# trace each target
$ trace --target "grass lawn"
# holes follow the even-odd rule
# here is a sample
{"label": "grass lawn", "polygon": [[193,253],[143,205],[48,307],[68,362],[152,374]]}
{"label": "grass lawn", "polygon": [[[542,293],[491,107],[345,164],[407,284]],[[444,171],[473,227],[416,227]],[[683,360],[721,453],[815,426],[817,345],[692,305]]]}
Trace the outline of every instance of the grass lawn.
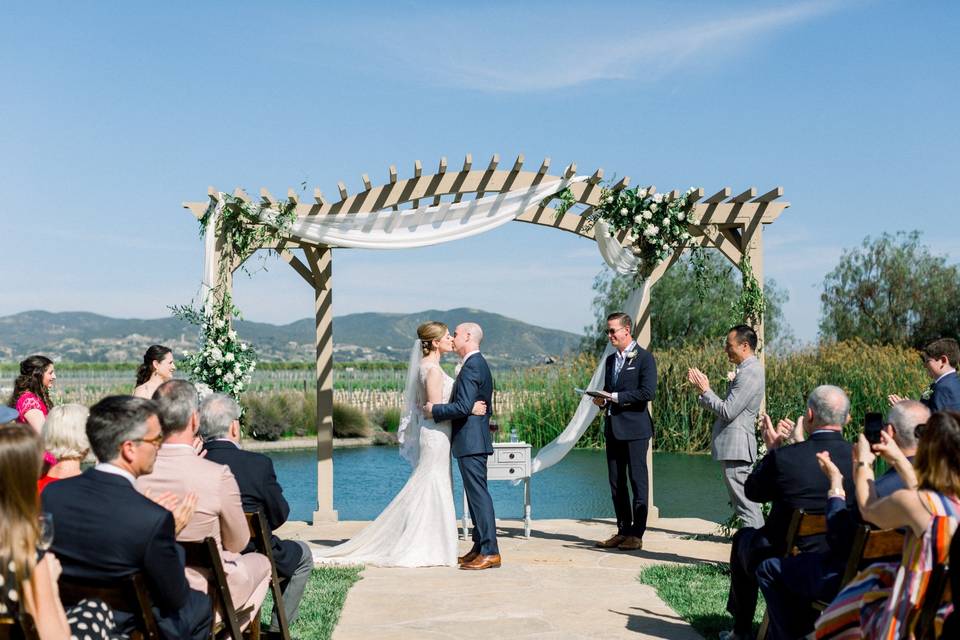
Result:
{"label": "grass lawn", "polygon": [[[302,640],[329,639],[339,619],[349,589],[360,577],[363,567],[331,567],[314,568],[308,583],[300,606],[298,618],[291,628],[291,635]],[[272,594],[268,591],[261,613],[261,619],[264,629],[269,625],[273,606]]]}
{"label": "grass lawn", "polygon": [[[733,620],[726,610],[726,603],[730,580],[728,565],[710,564],[692,565],[657,565],[646,569],[637,577],[641,582],[654,587],[659,597],[698,632],[706,638],[716,638],[719,631],[732,629]],[[765,604],[760,596],[754,620],[754,632],[759,625],[765,612]]]}

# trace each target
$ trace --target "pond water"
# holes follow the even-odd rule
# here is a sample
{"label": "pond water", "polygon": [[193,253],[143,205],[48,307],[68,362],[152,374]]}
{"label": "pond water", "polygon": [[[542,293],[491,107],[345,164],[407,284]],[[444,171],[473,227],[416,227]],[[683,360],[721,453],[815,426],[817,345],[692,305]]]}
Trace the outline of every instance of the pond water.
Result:
{"label": "pond water", "polygon": [[[532,519],[613,517],[613,512],[608,485],[605,456],[603,450],[573,450],[559,463],[531,478]],[[409,465],[401,459],[395,447],[361,447],[334,450],[334,506],[341,520],[372,520],[386,507],[409,476]],[[663,517],[697,517],[718,522],[726,521],[730,513],[719,464],[704,455],[654,453],[654,501]],[[291,505],[290,519],[310,521],[315,506],[316,476],[316,459],[314,450],[270,451],[285,496]],[[506,481],[493,481],[490,486],[497,516],[501,518],[523,518],[523,488]],[[462,486],[458,469],[454,464],[454,494],[458,517],[462,506]]]}

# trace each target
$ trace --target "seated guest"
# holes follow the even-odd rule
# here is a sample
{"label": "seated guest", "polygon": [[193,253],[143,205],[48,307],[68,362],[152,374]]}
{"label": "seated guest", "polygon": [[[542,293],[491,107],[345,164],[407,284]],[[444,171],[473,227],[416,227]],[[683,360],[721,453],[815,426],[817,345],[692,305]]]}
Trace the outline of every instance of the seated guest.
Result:
{"label": "seated guest", "polygon": [[138,368],[135,388],[133,392],[133,396],[151,399],[157,388],[165,382],[171,380],[176,369],[173,353],[169,348],[159,345],[151,345],[144,354],[143,361]]}
{"label": "seated guest", "polygon": [[[206,594],[190,589],[184,574],[184,552],[175,542],[175,531],[184,525],[192,514],[196,498],[192,496],[176,505],[174,513],[137,492],[134,486],[136,478],[151,473],[162,436],[156,404],[151,401],[127,396],[111,396],[103,399],[91,408],[87,424],[87,436],[99,464],[78,476],[49,484],[41,495],[44,511],[53,515],[55,526],[52,549],[62,563],[64,575],[81,579],[108,581],[140,572],[144,575],[159,626],[165,638],[202,640],[209,637],[212,617],[210,600]],[[133,612],[114,611],[118,629],[122,634],[132,631],[135,624]]]}
{"label": "seated guest", "polygon": [[58,480],[81,475],[81,463],[88,455],[90,447],[86,434],[86,422],[89,415],[89,409],[76,403],[52,407],[43,426],[43,438],[47,449],[58,462],[38,480],[38,491],[42,491],[50,483]]}
{"label": "seated guest", "polygon": [[42,463],[42,450],[39,439],[33,431],[14,426],[2,426],[0,430],[0,496],[0,616],[18,618],[22,612],[29,614],[34,621],[40,640],[60,640],[71,637],[104,639],[118,637],[114,634],[115,624],[112,611],[100,600],[84,600],[66,611],[60,599],[57,581],[62,568],[54,553],[38,551],[39,533],[37,525],[39,512],[36,496],[36,482]]}
{"label": "seated guest", "polygon": [[[816,622],[816,638],[890,638],[913,637],[912,628],[925,597],[931,570],[939,562],[947,562],[952,537],[960,516],[960,412],[938,412],[919,428],[918,448],[913,467],[903,466],[906,487],[884,498],[877,497],[873,475],[874,454],[865,438],[861,434],[855,448],[855,482],[858,507],[865,520],[883,529],[906,527],[908,531],[900,564],[881,563],[869,566],[840,592]],[[941,606],[937,617],[940,622],[952,606],[948,602]]]}
{"label": "seated guest", "polygon": [[[815,601],[831,601],[837,595],[850,553],[856,528],[862,523],[857,508],[848,504],[843,475],[827,451],[817,454],[821,470],[829,480],[826,509],[828,550],[801,554],[794,556],[769,558],[760,564],[756,573],[758,582],[765,599],[770,622],[769,636],[772,640],[800,638],[812,633],[818,613],[811,607]],[[905,486],[904,477],[912,478],[911,460],[916,448],[915,428],[929,419],[929,410],[919,402],[903,401],[891,408],[881,443],[873,446],[873,451],[884,456],[890,468],[875,484],[877,497],[884,497]]]}
{"label": "seated guest", "polygon": [[[944,338],[933,341],[921,350],[923,365],[929,377],[934,381],[921,397],[921,401],[933,411],[960,411],[960,381],[956,369],[960,360],[960,346],[954,339]],[[891,395],[887,397],[891,405],[898,403],[906,398],[898,395]]]}
{"label": "seated guest", "polygon": [[[834,386],[825,385],[815,388],[808,398],[803,426],[807,439],[796,444],[783,446],[786,436],[785,429],[775,431],[769,418],[765,419],[765,428],[762,435],[769,451],[760,461],[745,481],[745,495],[750,500],[761,503],[772,502],[772,508],[762,529],[743,528],[733,536],[731,554],[731,583],[727,606],[734,619],[734,630],[720,634],[726,640],[752,637],[752,623],[758,595],[758,585],[755,572],[762,561],[785,553],[785,536],[794,510],[803,508],[806,512],[825,513],[828,481],[819,470],[817,453],[826,450],[845,474],[845,478],[851,478],[851,446],[843,439],[842,428],[849,416],[849,401],[843,390]],[[801,551],[825,550],[826,541],[822,535],[801,541]],[[852,484],[846,492],[852,502]]]}
{"label": "seated guest", "polygon": [[[281,526],[289,516],[289,507],[277,480],[272,461],[268,456],[255,452],[245,451],[240,448],[240,406],[230,397],[223,394],[213,394],[202,401],[200,409],[200,432],[205,441],[206,459],[229,466],[239,485],[245,512],[259,511],[263,513],[271,531]],[[295,540],[281,540],[275,534],[272,538],[272,552],[281,583],[284,607],[288,623],[292,625],[298,614],[299,604],[314,564],[311,551],[306,542]],[[276,604],[269,631],[279,631]]]}
{"label": "seated guest", "polygon": [[[159,493],[169,492],[180,497],[192,492],[198,495],[197,509],[177,539],[185,541],[201,541],[210,535],[220,543],[225,572],[234,604],[237,609],[255,605],[250,619],[242,622],[246,625],[258,611],[269,586],[270,564],[266,556],[258,553],[242,553],[250,539],[250,532],[243,509],[239,487],[229,467],[205,459],[197,455],[194,444],[199,429],[198,398],[195,386],[183,380],[172,380],[161,385],[154,395],[163,431],[163,440],[152,474],[138,478],[137,485],[138,490]],[[208,590],[207,577],[191,567],[187,567],[187,577],[193,589]]]}

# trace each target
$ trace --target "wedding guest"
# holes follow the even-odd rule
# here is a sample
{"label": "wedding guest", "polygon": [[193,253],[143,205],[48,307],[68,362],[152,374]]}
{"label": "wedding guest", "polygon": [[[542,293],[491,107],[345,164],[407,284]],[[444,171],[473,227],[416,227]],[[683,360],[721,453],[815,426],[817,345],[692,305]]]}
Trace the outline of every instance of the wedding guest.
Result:
{"label": "wedding guest", "polygon": [[38,492],[42,492],[47,485],[55,481],[80,475],[82,463],[90,452],[90,446],[86,434],[86,422],[90,411],[81,404],[67,404],[53,407],[50,411],[43,426],[43,437],[45,445],[57,461],[38,481]]}
{"label": "wedding guest", "polygon": [[[55,524],[53,550],[62,561],[64,574],[81,579],[110,581],[139,571],[144,575],[158,625],[165,638],[199,640],[209,639],[212,616],[210,600],[206,593],[191,590],[185,577],[184,552],[176,543],[175,536],[188,522],[196,505],[196,494],[179,501],[168,496],[157,496],[156,501],[138,493],[133,485],[138,477],[151,473],[162,438],[157,406],[153,401],[127,396],[111,396],[91,407],[87,425],[87,436],[99,463],[78,476],[50,484],[41,495],[44,511],[52,514]],[[135,626],[134,612],[114,611],[119,631],[129,633]]]}
{"label": "wedding guest", "polygon": [[[607,316],[607,332],[609,341],[615,349],[606,359],[603,391],[610,394],[608,398],[595,398],[594,403],[601,407],[605,414],[604,429],[608,475],[617,522],[617,532],[609,538],[596,543],[596,547],[633,551],[642,549],[647,519],[649,494],[647,455],[653,433],[653,425],[648,407],[656,396],[657,372],[654,356],[635,342],[632,336],[632,320],[628,314],[617,312]],[[632,499],[628,490],[628,481],[633,494]]]}
{"label": "wedding guest", "polygon": [[[858,508],[848,504],[843,474],[830,457],[829,451],[816,454],[821,470],[829,481],[826,513],[828,550],[767,559],[759,565],[756,575],[767,606],[770,624],[768,637],[772,640],[788,640],[805,637],[813,631],[818,612],[812,607],[815,602],[830,602],[837,596],[849,557],[857,528],[863,524]],[[915,428],[930,419],[929,410],[919,402],[903,401],[891,408],[887,425],[881,435],[881,442],[873,445],[872,450],[884,458],[890,468],[875,484],[876,497],[883,498],[913,482],[915,477],[911,464],[916,450]]]}
{"label": "wedding guest", "polygon": [[[905,475],[906,487],[885,498],[877,497],[873,473],[874,453],[864,436],[860,435],[854,450],[856,499],[863,518],[880,528],[909,528],[900,564],[882,563],[869,566],[840,592],[816,622],[816,638],[898,638],[913,634],[909,626],[915,623],[916,615],[925,599],[930,573],[935,564],[947,561],[952,537],[960,516],[960,412],[938,412],[924,425],[918,426],[918,446],[914,464],[898,465]],[[950,605],[949,601],[941,605],[937,617],[941,622]]]}
{"label": "wedding guest", "polygon": [[[759,503],[772,502],[771,510],[763,527],[757,529],[749,527],[742,528],[733,536],[730,561],[731,581],[727,607],[734,619],[734,630],[721,633],[721,640],[739,640],[752,637],[752,623],[758,596],[757,568],[765,559],[784,555],[786,532],[793,513],[797,508],[812,513],[825,513],[829,483],[819,468],[817,454],[826,451],[841,470],[844,478],[851,478],[851,445],[843,439],[842,428],[848,419],[850,404],[846,394],[838,387],[823,384],[809,394],[803,426],[808,439],[792,445],[784,445],[790,429],[774,428],[771,420],[765,416],[762,435],[768,451],[747,479],[745,485],[745,497]],[[804,552],[826,550],[826,536],[811,536],[801,540],[799,547]],[[847,480],[846,494],[850,503],[853,499],[853,485]]]}
{"label": "wedding guest", "polygon": [[[250,539],[250,532],[243,509],[240,490],[230,468],[197,455],[195,444],[200,425],[197,390],[186,380],[171,380],[161,385],[154,394],[154,401],[158,406],[163,438],[152,473],[137,479],[137,490],[158,493],[169,492],[179,497],[194,493],[198,496],[197,509],[176,539],[184,541],[200,541],[209,536],[220,542],[224,570],[235,606],[238,610],[253,605],[250,618],[242,623],[244,627],[257,615],[269,585],[271,566],[267,557],[255,552],[243,553]],[[191,567],[187,567],[186,574],[192,588],[204,591],[208,588],[207,577]]]}
{"label": "wedding guest", "polygon": [[42,432],[43,424],[52,404],[49,391],[56,381],[56,377],[53,360],[41,355],[33,355],[20,362],[20,374],[15,380],[13,392],[7,404],[17,410],[17,422],[30,425],[38,435]]}
{"label": "wedding guest", "polygon": [[[924,367],[928,375],[933,381],[928,388],[922,395],[920,401],[929,407],[931,411],[960,411],[960,381],[956,369],[960,360],[960,347],[955,339],[943,338],[934,341],[924,347],[921,352]],[[901,402],[906,398],[898,395],[891,395],[887,397],[891,405]]]}
{"label": "wedding guest", "polygon": [[[234,399],[224,394],[214,394],[204,398],[200,406],[200,432],[205,442],[206,459],[229,467],[236,479],[240,489],[244,510],[248,512],[260,511],[264,515],[271,532],[286,522],[289,514],[289,505],[277,480],[271,457],[258,453],[241,449],[240,407]],[[281,582],[283,604],[288,624],[292,625],[298,615],[299,605],[314,564],[310,547],[301,540],[283,540],[271,534],[272,553]],[[280,632],[275,602],[269,632]],[[252,544],[246,550],[252,550]]]}
{"label": "wedding guest", "polygon": [[59,596],[58,581],[62,568],[54,552],[38,550],[40,539],[38,521],[40,514],[36,497],[36,484],[42,462],[42,450],[39,439],[33,431],[10,425],[0,427],[0,505],[0,617],[19,618],[21,611],[30,614],[41,640],[62,640],[66,638],[96,639],[115,638],[113,612],[100,600],[84,600],[66,610]]}
{"label": "wedding guest", "polygon": [[157,388],[165,382],[171,380],[176,369],[172,350],[164,346],[158,345],[153,345],[148,348],[143,357],[143,361],[139,366],[137,372],[136,386],[133,392],[133,396],[148,399],[152,398]]}
{"label": "wedding guest", "polygon": [[728,330],[724,350],[729,361],[736,366],[725,397],[722,401],[711,388],[708,377],[696,368],[688,370],[688,379],[699,391],[699,403],[717,416],[712,428],[712,458],[722,464],[723,476],[732,508],[744,526],[758,528],[763,527],[763,518],[759,504],[747,499],[744,493],[744,484],[750,472],[757,455],[756,422],[765,393],[765,378],[763,366],[754,354],[759,340],[754,329],[746,325],[737,325]]}

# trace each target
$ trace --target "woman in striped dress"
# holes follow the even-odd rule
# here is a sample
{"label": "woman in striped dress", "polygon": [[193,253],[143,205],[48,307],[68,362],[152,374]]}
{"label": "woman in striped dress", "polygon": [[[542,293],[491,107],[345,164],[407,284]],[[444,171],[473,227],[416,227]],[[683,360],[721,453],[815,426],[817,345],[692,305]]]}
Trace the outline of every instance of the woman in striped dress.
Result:
{"label": "woman in striped dress", "polygon": [[[960,514],[960,413],[942,412],[933,415],[927,424],[918,426],[918,450],[912,467],[904,460],[897,460],[896,466],[908,486],[883,499],[877,499],[874,489],[873,464],[875,456],[862,434],[854,450],[854,475],[858,504],[863,518],[880,528],[908,528],[901,563],[882,563],[869,566],[840,592],[816,622],[816,638],[840,640],[867,638],[889,640],[901,638],[907,629],[912,639],[912,629],[925,597],[931,571],[937,563],[946,561],[951,540]],[[878,449],[886,449],[889,457],[903,457],[890,438],[884,438]],[[947,597],[937,616],[936,628],[939,632],[943,619],[952,608]]]}

